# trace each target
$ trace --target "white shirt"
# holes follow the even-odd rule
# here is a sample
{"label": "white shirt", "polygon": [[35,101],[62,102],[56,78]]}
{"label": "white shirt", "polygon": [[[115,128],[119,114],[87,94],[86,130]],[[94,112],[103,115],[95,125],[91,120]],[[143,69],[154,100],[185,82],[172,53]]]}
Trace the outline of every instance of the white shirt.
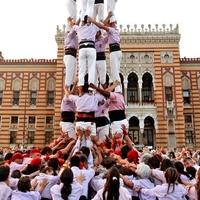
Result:
{"label": "white shirt", "polygon": [[156,197],[160,200],[185,200],[185,195],[187,194],[187,190],[181,185],[179,184],[174,186],[174,190],[172,193],[173,188],[171,184],[168,194],[167,195],[168,185],[169,184],[165,183],[161,185],[158,185],[155,187],[151,189],[143,189],[142,188],[141,193],[154,197]]}
{"label": "white shirt", "polygon": [[17,191],[13,191],[11,200],[40,200],[41,198],[40,193],[36,191],[25,192]]}
{"label": "white shirt", "polygon": [[[78,200],[82,194],[83,188],[79,183],[74,182],[70,185],[72,186],[72,191],[70,195],[68,196],[68,200]],[[63,186],[63,183],[59,184],[61,185],[55,185],[50,189],[51,195],[53,200],[63,200],[63,198],[61,196],[61,190]]]}
{"label": "white shirt", "polygon": [[16,190],[17,189],[17,185],[19,181],[19,180],[20,179],[16,178],[9,177],[9,186],[10,186],[12,190]]}
{"label": "white shirt", "polygon": [[[131,200],[132,198],[128,191],[127,192],[127,188],[126,190],[125,188],[120,186],[119,191],[119,200]],[[100,189],[92,200],[103,200],[103,193],[104,189],[101,189],[101,191]]]}
{"label": "white shirt", "polygon": [[[45,179],[49,180],[48,181],[48,183],[44,189],[41,194],[41,197],[51,199],[50,189],[56,184],[57,184],[60,178],[59,177],[59,176],[48,175],[43,173],[40,173],[39,176],[36,176],[35,179],[39,182]],[[34,190],[39,191],[39,187],[35,187],[37,188]]]}
{"label": "white shirt", "polygon": [[166,181],[165,177],[164,172],[159,169],[152,169],[152,172],[151,170],[153,177],[154,179],[155,177],[154,181],[155,179],[155,184],[158,185],[162,185],[160,184],[166,183]]}
{"label": "white shirt", "polygon": [[193,186],[190,188],[189,188],[188,192],[188,196],[190,199],[191,200],[197,200],[198,199],[197,194],[196,188]]}
{"label": "white shirt", "polygon": [[[144,179],[132,180],[132,181],[134,185],[133,188],[141,188],[150,189],[154,188],[154,184],[148,179],[146,178],[142,178]],[[140,193],[139,196],[140,199],[143,200],[156,200],[156,198],[149,195],[148,194]]]}
{"label": "white shirt", "polygon": [[12,172],[16,170],[20,170],[20,171],[27,165],[25,164],[19,164],[15,162],[11,162],[10,165],[10,174],[12,174]]}
{"label": "white shirt", "polygon": [[95,173],[94,169],[90,168],[86,169],[80,169],[77,167],[71,167],[71,169],[74,175],[74,181],[76,181],[76,177],[80,175],[81,174],[83,174],[85,179],[84,180],[82,184],[83,188],[82,196],[83,195],[87,197],[88,195],[88,185],[91,179],[94,177]]}
{"label": "white shirt", "polygon": [[10,187],[4,182],[0,182],[0,200],[10,200],[11,198],[12,191]]}

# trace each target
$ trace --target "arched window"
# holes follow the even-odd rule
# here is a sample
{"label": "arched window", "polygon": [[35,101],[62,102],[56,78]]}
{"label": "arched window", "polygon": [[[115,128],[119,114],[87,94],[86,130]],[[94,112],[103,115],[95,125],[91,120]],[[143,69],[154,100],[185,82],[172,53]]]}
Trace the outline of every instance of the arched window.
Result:
{"label": "arched window", "polygon": [[173,99],[173,75],[169,73],[166,73],[163,78],[163,84],[165,88],[164,87],[165,91],[165,95],[166,101],[171,102]]}
{"label": "arched window", "polygon": [[55,84],[55,79],[51,77],[51,79],[50,77],[47,81],[47,89],[46,87],[47,91],[47,106],[53,106],[54,104],[55,91],[55,87],[56,83]]}
{"label": "arched window", "polygon": [[3,97],[3,92],[5,89],[5,80],[1,78],[0,79],[0,105],[2,105]]}
{"label": "arched window", "polygon": [[183,101],[185,105],[188,104],[192,103],[191,102],[191,97],[190,92],[191,94],[190,89],[190,82],[189,78],[188,78],[184,76],[182,79],[182,86],[183,92],[182,90],[183,94]]}
{"label": "arched window", "polygon": [[136,117],[134,116],[130,118],[129,121],[129,134],[132,139],[134,143],[135,144],[139,144],[139,132],[140,134],[139,119]]}
{"label": "arched window", "polygon": [[36,78],[32,78],[29,82],[30,99],[30,106],[36,106],[37,96],[37,92],[39,89],[39,80]]}
{"label": "arched window", "polygon": [[154,142],[155,127],[154,126],[154,119],[151,117],[149,116],[145,118],[144,123],[144,128],[143,139],[143,143],[145,146],[149,146],[153,147],[155,145]]}
{"label": "arched window", "polygon": [[13,80],[12,83],[13,96],[13,100],[12,102],[13,106],[18,106],[19,104],[20,91],[22,88],[22,80],[18,78],[17,78]]}
{"label": "arched window", "polygon": [[143,75],[142,79],[143,83],[142,84],[142,102],[145,103],[152,103],[154,102],[153,95],[153,79],[151,74],[147,72]]}
{"label": "arched window", "polygon": [[135,103],[139,102],[138,82],[138,78],[136,74],[134,73],[130,73],[128,77],[127,95],[127,99],[128,103]]}

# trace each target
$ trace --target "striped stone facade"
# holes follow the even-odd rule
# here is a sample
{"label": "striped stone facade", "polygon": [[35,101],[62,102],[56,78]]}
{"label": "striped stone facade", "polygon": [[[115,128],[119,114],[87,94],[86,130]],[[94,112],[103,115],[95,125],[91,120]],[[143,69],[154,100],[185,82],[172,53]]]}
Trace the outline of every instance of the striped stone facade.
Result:
{"label": "striped stone facade", "polygon": [[[165,146],[172,149],[184,146],[195,147],[200,147],[200,59],[194,59],[180,58],[179,45],[180,37],[178,26],[174,27],[172,26],[159,28],[158,26],[152,27],[149,25],[146,29],[143,25],[138,28],[136,24],[132,29],[129,25],[125,27],[120,26],[121,38],[121,44],[123,55],[121,63],[121,75],[123,79],[125,101],[127,106],[126,109],[127,117],[130,123],[130,134],[137,145],[160,146]],[[0,59],[0,146],[7,146],[14,141],[13,145],[18,144],[22,144],[26,145],[31,142],[30,146],[42,146],[54,137],[58,137],[60,133],[59,121],[60,119],[60,105],[63,95],[63,80],[64,76],[63,53],[64,29],[57,28],[56,40],[58,47],[56,60],[29,60],[25,59],[17,60],[10,60]],[[19,104],[14,106],[13,102],[14,93],[19,96]],[[109,56],[107,56],[108,76],[109,74]],[[29,104],[32,100],[34,105]]]}

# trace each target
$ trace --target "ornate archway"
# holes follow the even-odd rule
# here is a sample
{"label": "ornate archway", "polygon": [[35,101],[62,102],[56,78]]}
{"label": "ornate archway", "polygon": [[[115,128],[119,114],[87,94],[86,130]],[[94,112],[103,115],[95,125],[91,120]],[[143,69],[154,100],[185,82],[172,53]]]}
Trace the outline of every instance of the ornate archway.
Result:
{"label": "ornate archway", "polygon": [[144,126],[143,139],[143,143],[145,146],[149,146],[154,147],[155,145],[155,125],[154,125],[155,123],[153,118],[149,116],[145,118],[144,121]]}

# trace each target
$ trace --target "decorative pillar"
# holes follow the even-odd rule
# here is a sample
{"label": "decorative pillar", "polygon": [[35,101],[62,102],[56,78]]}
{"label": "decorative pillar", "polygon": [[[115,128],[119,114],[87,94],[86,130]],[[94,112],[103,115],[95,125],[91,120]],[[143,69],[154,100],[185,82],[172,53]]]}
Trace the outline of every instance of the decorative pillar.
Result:
{"label": "decorative pillar", "polygon": [[139,140],[139,144],[143,144],[143,139],[144,125],[144,121],[143,117],[140,117],[139,120],[140,131]]}
{"label": "decorative pillar", "polygon": [[139,93],[139,104],[142,104],[142,79],[140,77],[138,81],[139,91],[138,90]]}

